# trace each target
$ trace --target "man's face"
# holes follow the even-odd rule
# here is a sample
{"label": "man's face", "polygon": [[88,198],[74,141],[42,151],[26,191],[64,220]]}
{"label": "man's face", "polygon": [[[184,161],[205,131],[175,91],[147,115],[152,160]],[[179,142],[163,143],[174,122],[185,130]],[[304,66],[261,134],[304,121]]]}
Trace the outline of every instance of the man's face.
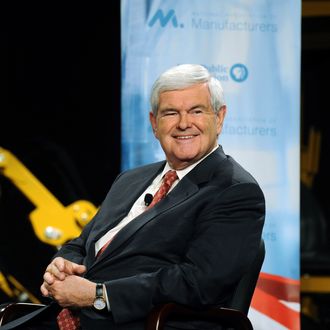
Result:
{"label": "man's face", "polygon": [[210,152],[217,144],[217,137],[221,130],[226,111],[226,106],[222,107],[218,114],[215,114],[211,107],[209,90],[206,84],[200,84],[181,90],[169,91],[161,93],[159,99],[159,106],[157,116],[150,112],[150,120],[154,131],[155,137],[159,140],[166,155],[167,160],[174,169],[182,169],[194,163]]}

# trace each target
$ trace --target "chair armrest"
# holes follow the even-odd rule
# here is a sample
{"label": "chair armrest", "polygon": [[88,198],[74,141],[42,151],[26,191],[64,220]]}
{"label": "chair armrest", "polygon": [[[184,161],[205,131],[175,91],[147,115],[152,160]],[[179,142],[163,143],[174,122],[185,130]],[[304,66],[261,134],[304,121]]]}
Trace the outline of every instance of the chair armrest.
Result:
{"label": "chair armrest", "polygon": [[41,304],[29,303],[28,303],[9,303],[0,306],[0,326],[1,326],[15,319],[34,311],[46,305]]}
{"label": "chair armrest", "polygon": [[253,330],[252,324],[246,315],[237,310],[227,308],[213,307],[203,310],[198,310],[174,303],[168,303],[156,307],[149,313],[146,325],[146,330],[162,330],[167,319],[177,320],[182,319],[186,320],[188,319],[212,321],[221,325],[235,328],[233,329],[249,330]]}

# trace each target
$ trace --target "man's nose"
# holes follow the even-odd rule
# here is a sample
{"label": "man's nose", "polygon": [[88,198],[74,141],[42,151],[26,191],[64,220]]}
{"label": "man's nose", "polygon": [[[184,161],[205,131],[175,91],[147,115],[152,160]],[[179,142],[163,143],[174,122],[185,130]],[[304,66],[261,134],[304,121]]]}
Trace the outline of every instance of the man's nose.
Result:
{"label": "man's nose", "polygon": [[179,117],[178,128],[180,128],[182,130],[186,129],[190,127],[191,127],[191,120],[189,114],[185,113],[181,113]]}

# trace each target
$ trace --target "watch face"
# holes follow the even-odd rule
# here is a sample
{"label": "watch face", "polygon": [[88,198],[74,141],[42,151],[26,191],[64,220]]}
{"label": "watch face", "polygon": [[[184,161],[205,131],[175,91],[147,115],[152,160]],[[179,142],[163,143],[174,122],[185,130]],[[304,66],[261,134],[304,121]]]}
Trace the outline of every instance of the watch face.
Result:
{"label": "watch face", "polygon": [[106,306],[106,304],[103,298],[96,298],[94,302],[94,304],[93,304],[95,309],[100,310],[104,309]]}

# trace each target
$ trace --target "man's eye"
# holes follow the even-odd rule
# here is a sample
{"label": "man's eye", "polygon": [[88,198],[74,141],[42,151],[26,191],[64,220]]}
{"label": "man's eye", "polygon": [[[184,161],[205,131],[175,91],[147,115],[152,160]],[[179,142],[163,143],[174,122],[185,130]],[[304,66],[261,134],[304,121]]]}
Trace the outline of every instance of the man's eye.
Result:
{"label": "man's eye", "polygon": [[177,112],[173,111],[166,111],[168,112],[164,112],[163,115],[164,116],[172,116],[177,114]]}
{"label": "man's eye", "polygon": [[192,114],[200,114],[204,112],[200,109],[194,109],[189,112]]}

